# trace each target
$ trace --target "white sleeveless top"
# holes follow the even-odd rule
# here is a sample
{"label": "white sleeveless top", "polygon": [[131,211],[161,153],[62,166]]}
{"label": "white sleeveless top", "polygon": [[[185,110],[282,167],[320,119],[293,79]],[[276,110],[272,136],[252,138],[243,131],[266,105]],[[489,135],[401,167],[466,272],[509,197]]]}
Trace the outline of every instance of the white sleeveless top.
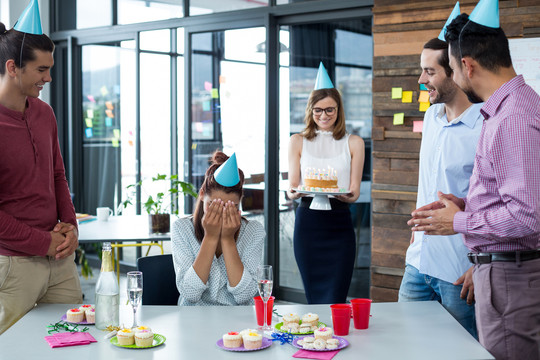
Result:
{"label": "white sleeveless top", "polygon": [[332,135],[333,132],[317,130],[315,139],[309,140],[304,137],[300,162],[301,172],[301,185],[305,184],[304,183],[302,174],[307,174],[306,168],[322,169],[333,168],[337,173],[339,188],[349,189],[350,182],[351,162],[351,157],[349,145],[349,133],[339,140],[335,140]]}

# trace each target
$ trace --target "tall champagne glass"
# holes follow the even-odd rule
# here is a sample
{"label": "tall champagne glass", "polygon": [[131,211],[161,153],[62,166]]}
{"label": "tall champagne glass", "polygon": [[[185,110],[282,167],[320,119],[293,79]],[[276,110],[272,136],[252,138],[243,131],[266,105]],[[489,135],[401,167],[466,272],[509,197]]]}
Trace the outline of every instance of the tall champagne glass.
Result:
{"label": "tall champagne glass", "polygon": [[136,313],[137,309],[140,304],[142,300],[143,286],[143,276],[142,272],[138,271],[127,272],[127,287],[128,297],[133,309],[133,328],[137,327]]}
{"label": "tall champagne glass", "polygon": [[260,265],[257,269],[257,280],[258,290],[261,297],[263,301],[263,306],[264,318],[263,326],[258,329],[265,331],[271,330],[271,328],[267,323],[267,311],[268,301],[270,297],[272,292],[273,282],[273,277],[272,266],[268,265]]}

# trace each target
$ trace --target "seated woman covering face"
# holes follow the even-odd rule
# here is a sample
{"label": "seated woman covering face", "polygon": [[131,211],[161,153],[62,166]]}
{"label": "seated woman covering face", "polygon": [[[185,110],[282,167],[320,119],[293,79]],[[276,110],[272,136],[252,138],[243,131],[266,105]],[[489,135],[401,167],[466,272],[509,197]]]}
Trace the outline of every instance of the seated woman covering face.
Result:
{"label": "seated woman covering face", "polygon": [[174,223],[172,231],[172,252],[176,276],[176,282],[180,295],[177,305],[245,305],[253,303],[253,297],[257,295],[256,270],[261,263],[265,233],[262,225],[256,221],[248,221],[240,215],[239,206],[243,193],[244,174],[236,165],[236,158],[234,154],[229,158],[222,151],[213,154],[212,163],[206,172],[204,181],[201,187],[193,216],[180,219]]}

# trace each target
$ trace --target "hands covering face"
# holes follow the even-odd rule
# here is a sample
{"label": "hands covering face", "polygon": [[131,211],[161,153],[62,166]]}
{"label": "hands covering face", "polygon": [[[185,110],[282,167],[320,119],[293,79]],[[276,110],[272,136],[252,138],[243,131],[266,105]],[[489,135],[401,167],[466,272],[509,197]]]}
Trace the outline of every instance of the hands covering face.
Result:
{"label": "hands covering face", "polygon": [[241,217],[240,212],[232,201],[223,202],[221,199],[213,199],[209,205],[202,219],[202,224],[206,235],[224,240],[234,239],[234,235],[239,229],[241,222]]}

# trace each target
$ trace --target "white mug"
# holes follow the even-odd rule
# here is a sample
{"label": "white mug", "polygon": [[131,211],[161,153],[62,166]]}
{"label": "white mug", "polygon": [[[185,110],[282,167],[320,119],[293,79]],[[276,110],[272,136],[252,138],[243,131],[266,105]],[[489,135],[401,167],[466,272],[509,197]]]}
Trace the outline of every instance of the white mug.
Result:
{"label": "white mug", "polygon": [[98,207],[96,210],[97,217],[98,221],[108,221],[109,216],[113,215],[113,210],[107,207]]}

